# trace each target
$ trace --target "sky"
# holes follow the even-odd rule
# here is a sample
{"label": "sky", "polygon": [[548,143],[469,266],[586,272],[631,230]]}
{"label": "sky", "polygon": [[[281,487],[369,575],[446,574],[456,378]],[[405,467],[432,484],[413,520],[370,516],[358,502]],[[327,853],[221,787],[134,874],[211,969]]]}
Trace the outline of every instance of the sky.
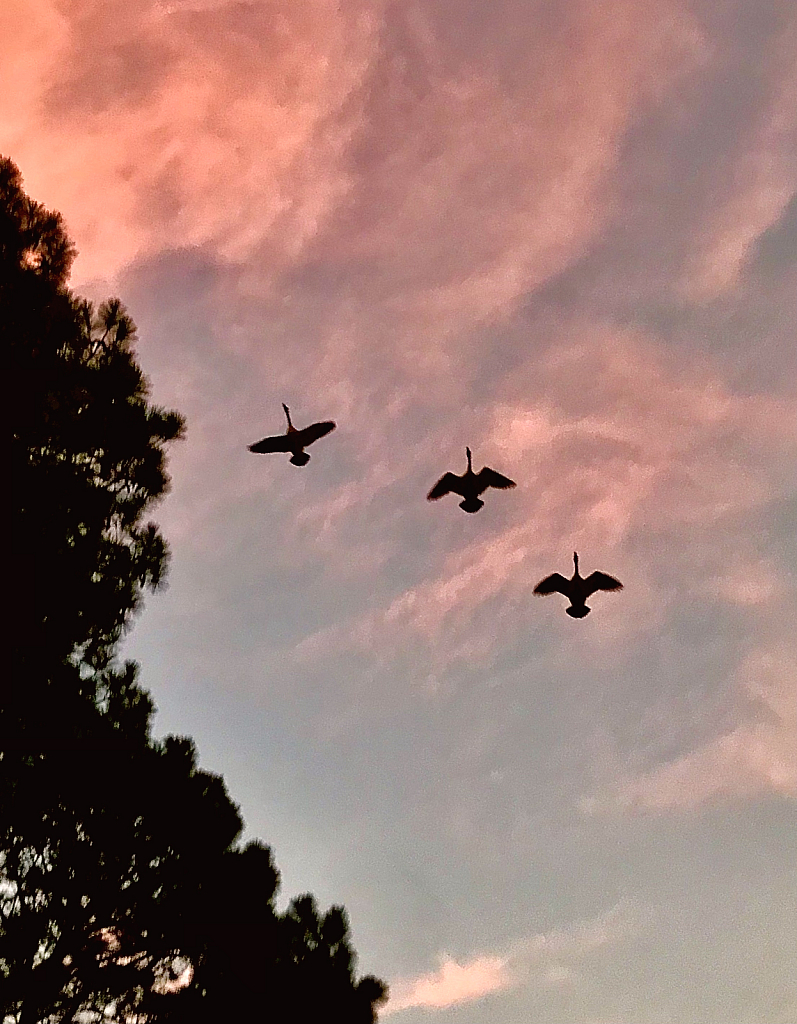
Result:
{"label": "sky", "polygon": [[[188,437],[171,450],[172,492],[153,513],[173,551],[168,588],[150,597],[124,647],[159,706],[154,732],[193,735],[203,768],[222,773],[247,823],[246,835],[272,844],[286,899],[305,890],[348,909],[360,969],[388,980],[392,997],[379,1017],[400,1024],[796,1024],[797,989],[797,8],[789,0],[83,0],[5,0],[0,7],[0,151],[18,163],[29,195],[62,213],[79,250],[71,286],[94,300],[118,294],[139,327],[138,351],[157,403],[185,413]],[[464,515],[453,496],[432,505],[424,496],[443,471],[463,472],[466,446],[484,463],[518,481],[515,491],[489,491],[478,515]],[[563,597],[531,595],[541,576],[571,570],[574,549],[586,574],[597,568],[624,581],[622,592],[594,595],[590,617],[569,619]],[[283,401],[299,426],[332,417],[338,429],[312,447],[306,468],[246,446],[284,428]]]}

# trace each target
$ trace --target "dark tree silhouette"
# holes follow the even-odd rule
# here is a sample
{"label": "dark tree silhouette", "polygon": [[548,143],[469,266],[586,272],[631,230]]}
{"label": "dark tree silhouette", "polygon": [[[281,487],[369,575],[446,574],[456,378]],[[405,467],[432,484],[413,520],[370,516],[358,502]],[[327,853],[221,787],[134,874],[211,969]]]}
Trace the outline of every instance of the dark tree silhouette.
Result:
{"label": "dark tree silhouette", "polygon": [[192,977],[175,998],[154,993],[152,1004],[159,1019],[174,1024],[216,1024],[220,1020],[304,1021],[334,1019],[353,1024],[373,1024],[377,1019],[376,1006],[386,998],[387,990],[383,983],[370,975],[355,982],[354,971],[356,956],[349,942],[348,920],[342,907],[333,907],[321,917],[312,896],[306,895],[293,901],[284,915],[276,915],[273,904],[279,879],[268,848],[254,842],[241,851],[228,854],[222,872],[203,891],[201,901],[185,911],[189,936],[185,947],[191,949]]}
{"label": "dark tree silhouette", "polygon": [[5,803],[2,834],[3,882],[0,963],[6,976],[1,1009],[22,1021],[71,1020],[76,1012],[116,1004],[117,1011],[137,1009],[185,953],[185,906],[199,904],[204,880],[223,871],[224,858],[243,824],[219,777],[197,770],[192,743],[170,737],[164,743],[142,745],[139,750],[59,751],[10,762],[3,774]]}
{"label": "dark tree silhouette", "polygon": [[66,282],[74,251],[57,216],[26,197],[15,165],[0,157],[0,331],[9,358],[13,485],[10,566],[13,673],[0,692],[0,1015],[25,1024],[83,1019],[92,1010],[99,1019],[196,1022],[224,1019],[296,1019],[313,1001],[339,1019],[370,1022],[386,989],[373,977],[356,982],[344,911],[334,907],[322,919],[305,897],[280,916],[273,905],[279,877],[267,846],[237,846],[243,822],[220,777],[198,769],[193,743],[186,738],[151,739],[152,699],[138,683],[136,664],[115,665],[114,652],[146,589],[156,587],[165,574],[167,546],[144,514],[166,490],[165,447],[182,433],[182,417],[153,406],[133,349],[135,326],[117,299],[95,308],[69,291]]}
{"label": "dark tree silhouette", "polygon": [[28,666],[40,675],[67,659],[102,668],[139,602],[143,588],[157,586],[165,568],[165,543],[153,524],[144,521],[144,513],[166,490],[164,447],[182,433],[182,418],[151,405],[147,383],[134,356],[135,326],[116,298],[96,308],[71,294],[65,284],[74,252],[58,215],[48,212],[24,195],[18,171],[9,160],[0,160],[0,321],[11,372],[9,394],[12,417],[11,461],[14,508],[14,652],[23,673]]}

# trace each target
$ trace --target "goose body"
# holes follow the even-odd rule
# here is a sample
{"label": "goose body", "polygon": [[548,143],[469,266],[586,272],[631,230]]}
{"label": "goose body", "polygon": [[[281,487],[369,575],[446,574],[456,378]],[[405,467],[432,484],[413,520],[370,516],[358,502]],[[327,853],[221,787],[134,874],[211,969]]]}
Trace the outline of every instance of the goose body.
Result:
{"label": "goose body", "polygon": [[336,424],[332,421],[324,421],[312,424],[304,428],[298,429],[292,425],[289,409],[283,402],[283,408],[287,418],[288,425],[285,434],[268,437],[248,446],[248,450],[255,453],[269,453],[280,452],[291,453],[290,463],[300,466],[306,465],[311,458],[304,450],[307,446],[335,429]]}
{"label": "goose body", "polygon": [[622,583],[612,576],[596,571],[585,578],[579,575],[578,556],[574,551],[574,575],[570,580],[556,572],[540,581],[534,589],[534,594],[544,596],[553,593],[561,593],[572,602],[566,611],[572,618],[584,618],[591,610],[586,601],[596,590],[615,591],[623,588]]}
{"label": "goose body", "polygon": [[429,492],[426,498],[431,501],[437,500],[450,493],[455,493],[464,498],[460,505],[465,512],[474,513],[483,507],[484,502],[478,496],[490,487],[502,489],[514,488],[517,483],[486,466],[478,473],[473,473],[471,449],[466,448],[468,466],[465,474],[457,475],[450,472],[445,473]]}

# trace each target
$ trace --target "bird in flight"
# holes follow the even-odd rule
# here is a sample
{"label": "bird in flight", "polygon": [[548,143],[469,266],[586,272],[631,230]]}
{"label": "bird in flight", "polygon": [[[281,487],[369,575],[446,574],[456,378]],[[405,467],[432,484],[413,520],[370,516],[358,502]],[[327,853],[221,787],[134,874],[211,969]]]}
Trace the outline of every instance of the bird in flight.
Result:
{"label": "bird in flight", "polygon": [[293,464],[299,466],[306,465],[311,456],[304,451],[305,447],[332,431],[336,425],[333,421],[326,421],[315,423],[301,429],[296,429],[292,424],[289,409],[283,402],[283,408],[287,418],[288,426],[285,434],[265,438],[254,444],[248,446],[248,450],[255,453],[291,452],[292,456],[289,461]]}
{"label": "bird in flight", "polygon": [[431,501],[437,500],[452,492],[463,497],[460,507],[466,512],[474,513],[480,510],[484,503],[478,496],[490,487],[502,489],[515,488],[516,482],[487,467],[482,468],[478,474],[473,472],[471,450],[466,448],[468,467],[464,475],[457,475],[450,472],[445,473],[429,492],[426,498]]}
{"label": "bird in flight", "polygon": [[616,578],[598,571],[592,572],[586,579],[580,576],[578,566],[578,555],[574,551],[574,576],[569,580],[557,572],[543,579],[534,589],[534,594],[544,596],[553,593],[561,593],[569,599],[571,604],[565,611],[574,618],[582,618],[589,614],[590,609],[585,600],[598,590],[613,591],[622,589],[623,585]]}

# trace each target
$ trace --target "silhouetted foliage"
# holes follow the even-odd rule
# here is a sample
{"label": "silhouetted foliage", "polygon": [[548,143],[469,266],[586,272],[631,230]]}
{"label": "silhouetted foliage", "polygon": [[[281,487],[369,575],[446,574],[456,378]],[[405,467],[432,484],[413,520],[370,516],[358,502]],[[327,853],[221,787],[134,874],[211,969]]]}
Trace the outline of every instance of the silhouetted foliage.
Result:
{"label": "silhouetted foliage", "polygon": [[143,588],[157,585],[163,574],[165,545],[153,524],[142,521],[145,511],[167,488],[163,448],[183,431],[182,417],[150,405],[147,383],[134,356],[135,326],[118,299],[107,301],[97,308],[69,293],[64,282],[74,253],[57,214],[50,214],[23,194],[14,164],[0,163],[0,301],[5,346],[11,365],[12,451],[17,556],[23,593],[17,604],[24,660],[46,657],[49,663],[78,654],[95,668],[103,662],[138,603]]}
{"label": "silhouetted foliage", "polygon": [[254,842],[241,851],[229,853],[215,888],[210,886],[203,892],[203,901],[185,918],[189,921],[192,979],[175,997],[155,996],[153,1004],[158,1011],[158,1020],[188,1024],[216,1024],[220,1019],[294,1021],[335,1019],[352,1024],[372,1024],[377,1018],[375,1006],[386,998],[387,988],[371,975],[354,982],[355,953],[348,942],[348,921],[342,907],[333,907],[321,918],[310,894],[293,901],[284,915],[276,914],[273,904],[279,879],[268,848]]}
{"label": "silhouetted foliage", "polygon": [[19,1021],[70,1020],[76,1011],[116,1003],[117,1011],[136,1008],[185,951],[186,907],[200,904],[204,882],[222,873],[225,856],[243,824],[219,777],[198,770],[191,741],[170,737],[161,744],[149,743],[136,750],[62,751],[3,760],[4,808],[2,837],[3,881],[0,962],[5,972],[3,1010],[19,1013]]}
{"label": "silhouetted foliage", "polygon": [[134,354],[135,326],[117,299],[94,308],[68,291],[66,281],[74,251],[57,216],[26,197],[15,165],[0,158],[0,327],[11,370],[13,498],[9,585],[13,588],[11,681],[0,693],[0,1018],[23,1023],[99,1019],[195,1022],[244,1019],[301,1019],[316,1006],[340,1020],[371,1022],[385,989],[375,978],[355,981],[345,915],[339,907],[320,918],[310,897],[302,897],[282,916],[273,907],[279,878],[268,848],[258,843],[237,847],[243,821],[221,778],[198,768],[193,743],[186,738],[151,739],[152,700],[137,681],[137,665],[115,666],[115,648],[146,590],[162,581],[166,562],[166,544],[144,513],[167,488],[164,447],[183,432],[181,416],[154,407]]}

